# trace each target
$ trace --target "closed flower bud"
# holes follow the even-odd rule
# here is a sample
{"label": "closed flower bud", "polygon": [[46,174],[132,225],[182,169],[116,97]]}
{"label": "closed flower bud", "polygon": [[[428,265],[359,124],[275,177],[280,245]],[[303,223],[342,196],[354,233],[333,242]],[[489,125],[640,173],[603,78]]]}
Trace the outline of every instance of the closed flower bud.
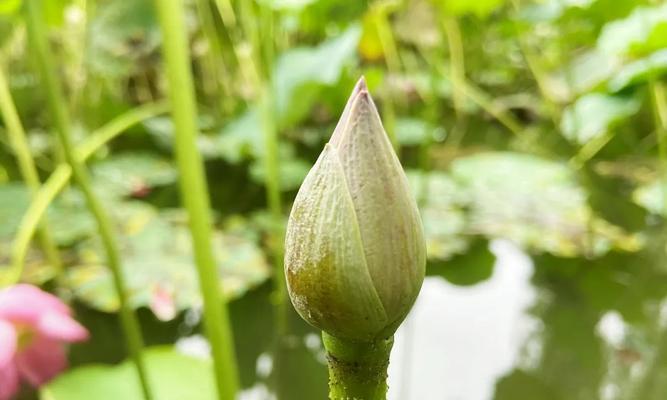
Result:
{"label": "closed flower bud", "polygon": [[421,220],[401,165],[383,128],[379,115],[362,78],[355,88],[331,138],[301,186],[293,206],[288,223],[286,241],[285,270],[290,297],[297,311],[306,321],[335,337],[356,341],[371,341],[390,337],[407,315],[419,292],[425,274],[425,245]]}

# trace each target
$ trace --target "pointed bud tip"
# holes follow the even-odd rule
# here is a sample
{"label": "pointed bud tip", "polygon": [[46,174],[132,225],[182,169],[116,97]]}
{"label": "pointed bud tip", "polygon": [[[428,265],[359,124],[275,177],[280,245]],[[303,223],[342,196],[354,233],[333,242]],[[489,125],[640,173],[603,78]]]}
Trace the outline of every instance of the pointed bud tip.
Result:
{"label": "pointed bud tip", "polygon": [[357,82],[357,84],[355,85],[358,90],[368,90],[367,84],[364,76],[362,75]]}

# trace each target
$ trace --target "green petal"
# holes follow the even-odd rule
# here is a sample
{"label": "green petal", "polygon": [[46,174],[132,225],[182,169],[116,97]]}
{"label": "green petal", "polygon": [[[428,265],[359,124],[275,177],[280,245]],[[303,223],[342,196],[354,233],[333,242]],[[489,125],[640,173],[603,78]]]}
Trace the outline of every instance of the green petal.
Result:
{"label": "green petal", "polygon": [[365,258],[354,208],[346,186],[345,179],[335,148],[327,144],[315,165],[306,178],[297,196],[291,212],[287,230],[285,264],[285,270],[291,299],[299,314],[310,323],[337,337],[359,340],[372,340],[387,324],[387,316],[369,273]]}
{"label": "green petal", "polygon": [[367,91],[361,90],[356,96],[350,109],[347,124],[335,143],[358,221],[366,261],[373,281],[390,320],[404,318],[414,302],[423,280],[425,265],[425,245],[422,226],[416,203],[411,194],[404,172],[385,132],[374,104]]}

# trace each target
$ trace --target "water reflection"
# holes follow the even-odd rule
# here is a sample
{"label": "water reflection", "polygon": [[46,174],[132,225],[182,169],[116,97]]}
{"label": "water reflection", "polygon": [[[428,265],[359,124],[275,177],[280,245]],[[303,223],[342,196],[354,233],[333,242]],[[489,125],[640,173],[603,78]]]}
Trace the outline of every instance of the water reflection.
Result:
{"label": "water reflection", "polygon": [[[639,253],[610,253],[598,259],[560,258],[548,255],[529,256],[511,242],[496,239],[490,245],[495,261],[489,273],[478,273],[486,256],[465,260],[476,265],[469,268],[449,261],[443,268],[462,269],[446,277],[457,285],[439,276],[428,277],[412,313],[397,333],[389,374],[390,400],[664,400],[667,390],[667,267],[654,251],[664,252],[664,246],[650,247]],[[319,332],[306,324],[293,312],[289,319],[290,334],[282,340],[275,339],[269,284],[230,304],[243,390],[241,400],[310,400],[327,398],[327,373]],[[206,347],[195,339],[189,345],[195,352],[206,353]],[[460,274],[467,270],[472,271],[473,279]]]}
{"label": "water reflection", "polygon": [[538,321],[525,312],[536,300],[536,292],[530,282],[533,271],[533,263],[518,247],[507,241],[494,241],[490,247],[497,259],[491,279],[470,287],[455,286],[438,277],[428,277],[408,321],[397,332],[395,348],[392,354],[389,379],[390,386],[389,400],[417,399],[424,400],[483,400],[493,398],[495,381],[513,368],[525,343],[539,325]]}

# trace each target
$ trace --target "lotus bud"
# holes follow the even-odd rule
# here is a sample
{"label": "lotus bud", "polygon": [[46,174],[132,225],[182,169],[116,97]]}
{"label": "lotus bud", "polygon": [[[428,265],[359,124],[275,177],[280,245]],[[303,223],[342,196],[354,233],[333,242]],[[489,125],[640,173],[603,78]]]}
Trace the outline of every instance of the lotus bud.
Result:
{"label": "lotus bud", "polygon": [[385,131],[374,103],[362,78],[357,84],[328,143],[304,181],[297,195],[290,214],[286,237],[285,272],[290,297],[295,308],[306,321],[332,336],[347,340],[368,342],[391,337],[411,308],[420,290],[425,272],[425,244],[422,224],[416,203],[409,189],[407,179]]}

